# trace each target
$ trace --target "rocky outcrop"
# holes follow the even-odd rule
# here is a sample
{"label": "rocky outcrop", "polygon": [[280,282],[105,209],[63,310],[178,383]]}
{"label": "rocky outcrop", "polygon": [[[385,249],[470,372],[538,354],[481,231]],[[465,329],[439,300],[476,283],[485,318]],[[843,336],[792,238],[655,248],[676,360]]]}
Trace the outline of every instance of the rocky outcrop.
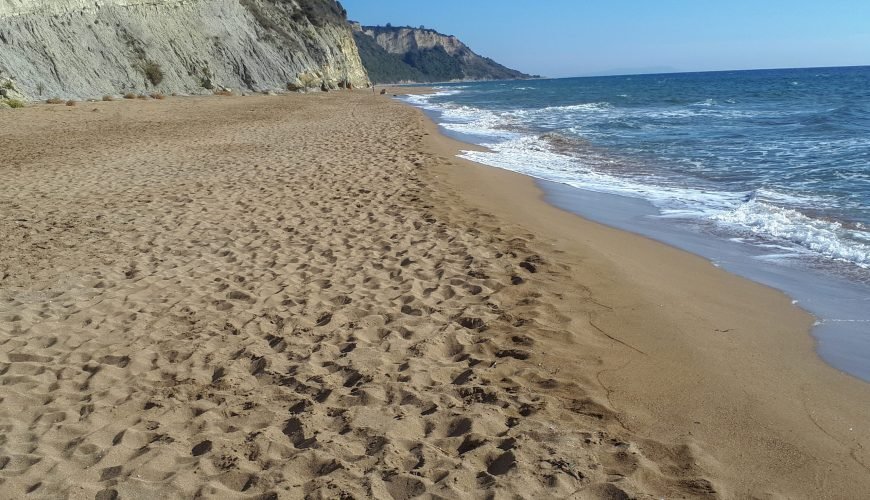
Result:
{"label": "rocky outcrop", "polygon": [[409,81],[486,80],[531,78],[530,75],[506,67],[490,59],[477,54],[455,36],[442,34],[432,29],[404,27],[361,26],[357,23],[352,23],[355,38],[364,63],[373,81],[380,83],[391,83],[399,81]]}
{"label": "rocky outcrop", "polygon": [[16,84],[14,80],[1,74],[0,75],[0,109],[14,107],[18,107],[22,106],[25,99],[25,96],[19,92]]}
{"label": "rocky outcrop", "polygon": [[335,89],[341,82],[364,88],[369,83],[343,9],[333,0],[3,0],[0,4],[0,76],[14,79],[16,88],[30,99],[50,97],[83,98],[130,92],[201,93],[220,87],[255,90],[319,88],[322,84]]}

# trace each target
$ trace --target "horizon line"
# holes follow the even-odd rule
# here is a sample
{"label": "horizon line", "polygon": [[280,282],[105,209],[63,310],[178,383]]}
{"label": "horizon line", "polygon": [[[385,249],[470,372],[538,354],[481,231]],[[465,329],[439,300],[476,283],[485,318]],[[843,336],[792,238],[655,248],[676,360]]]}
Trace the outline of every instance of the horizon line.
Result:
{"label": "horizon line", "polygon": [[783,70],[829,69],[854,68],[870,67],[870,62],[869,64],[818,66],[799,66],[795,67],[791,66],[775,67],[746,68],[732,69],[696,70],[655,71],[644,73],[607,73],[607,72],[557,77],[543,76],[533,79],[556,79],[579,78],[605,77],[614,76],[637,76],[660,75],[706,73],[737,72],[742,71],[760,71]]}

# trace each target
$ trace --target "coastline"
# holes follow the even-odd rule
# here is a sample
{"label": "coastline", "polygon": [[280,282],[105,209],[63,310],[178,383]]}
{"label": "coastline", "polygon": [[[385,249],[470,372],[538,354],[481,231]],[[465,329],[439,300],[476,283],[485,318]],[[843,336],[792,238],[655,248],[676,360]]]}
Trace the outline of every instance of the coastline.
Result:
{"label": "coastline", "polygon": [[[433,95],[402,99],[423,109],[448,137],[493,148],[486,151],[463,151],[458,157],[532,176],[553,205],[609,226],[640,234],[701,256],[731,272],[784,292],[817,318],[813,331],[820,357],[836,368],[870,383],[870,333],[867,329],[870,313],[865,306],[870,292],[870,274],[862,262],[867,254],[862,211],[833,213],[850,202],[840,198],[810,202],[812,194],[788,196],[791,188],[773,181],[777,167],[766,173],[747,160],[744,174],[733,173],[727,141],[711,144],[718,152],[708,165],[700,158],[709,153],[703,146],[689,147],[697,134],[720,133],[710,116],[722,114],[722,127],[746,127],[747,134],[774,141],[771,131],[748,118],[762,112],[750,105],[744,110],[736,102],[703,100],[701,94],[716,95],[717,89],[702,82],[686,103],[639,113],[634,106],[645,100],[632,93],[639,84],[620,80],[570,79],[532,88],[513,85],[467,85],[438,87]],[[814,165],[837,165],[839,152],[818,153],[806,160]],[[557,89],[564,87],[585,95],[595,103],[575,105]],[[720,172],[692,173],[690,166],[683,176],[674,172],[683,161]],[[622,90],[610,101],[596,85],[611,85]],[[642,137],[651,140],[657,153],[643,152]],[[682,118],[664,122],[659,133],[657,122],[672,113]],[[856,167],[846,151],[843,168]],[[732,147],[744,151],[752,147],[740,141]],[[716,186],[720,174],[732,180]],[[825,110],[815,109],[816,116],[824,120]],[[833,193],[845,186],[834,182]],[[583,142],[586,134],[597,146]],[[669,153],[675,166],[667,168]],[[531,97],[540,93],[548,98]]]}
{"label": "coastline", "polygon": [[810,332],[815,342],[815,352],[827,364],[866,383],[870,383],[870,366],[866,362],[870,354],[870,339],[864,325],[870,322],[864,309],[870,289],[865,285],[811,268],[765,264],[762,251],[728,239],[713,237],[703,232],[695,233],[656,217],[660,213],[656,207],[643,200],[584,190],[543,180],[536,179],[536,183],[544,191],[547,202],[567,211],[608,226],[638,234],[702,257],[724,270],[786,294],[794,304],[813,316],[815,320]]}
{"label": "coastline", "polygon": [[[436,124],[417,107],[429,133],[428,147],[452,160],[453,166],[444,165],[438,171],[465,201],[541,235],[559,256],[585,255],[573,264],[578,268],[593,267],[588,271],[577,271],[570,279],[581,283],[598,282],[597,297],[610,306],[598,314],[614,317],[606,323],[624,335],[612,340],[629,348],[631,358],[601,381],[607,388],[609,401],[623,413],[627,426],[642,433],[679,441],[688,437],[699,448],[717,451],[713,466],[729,486],[725,497],[765,496],[776,490],[787,497],[847,498],[870,485],[837,493],[805,483],[809,470],[802,470],[813,454],[821,467],[835,456],[851,464],[855,473],[870,481],[870,439],[860,431],[870,425],[870,385],[825,363],[817,352],[811,329],[815,319],[780,291],[717,267],[705,258],[649,238],[594,222],[546,202],[547,194],[532,177],[455,157],[460,150],[480,148],[443,135]],[[762,413],[771,420],[761,423],[756,413]],[[608,275],[617,283],[608,291]],[[563,353],[563,363],[569,363],[571,353]],[[659,360],[647,361],[653,353]]]}
{"label": "coastline", "polygon": [[[0,316],[1,422],[8,430],[0,490],[16,495],[135,497],[161,495],[287,498],[345,493],[360,497],[481,497],[488,494],[582,498],[855,497],[870,493],[869,386],[822,363],[813,350],[809,318],[780,293],[718,269],[704,259],[639,236],[590,222],[547,204],[531,178],[454,158],[460,143],[443,136],[421,111],[368,91],[305,95],[195,98],[82,104],[74,108],[42,106],[7,113],[0,140],[13,162],[1,167],[9,182],[0,199],[11,215],[3,220]],[[44,141],[63,130],[65,143]]]}

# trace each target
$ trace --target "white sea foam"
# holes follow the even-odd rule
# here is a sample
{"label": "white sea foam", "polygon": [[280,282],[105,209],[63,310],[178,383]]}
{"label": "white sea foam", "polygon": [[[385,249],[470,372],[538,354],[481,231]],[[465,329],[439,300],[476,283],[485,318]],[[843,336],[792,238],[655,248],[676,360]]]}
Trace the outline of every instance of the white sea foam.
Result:
{"label": "white sea foam", "polygon": [[699,106],[708,107],[716,105],[717,103],[715,99],[709,98],[711,99],[708,99],[691,104],[690,106]]}
{"label": "white sea foam", "polygon": [[545,107],[538,110],[531,110],[532,114],[543,112],[543,113],[579,111],[588,112],[603,111],[613,109],[613,105],[607,102],[593,102],[591,103],[581,103],[570,105]]}
{"label": "white sea foam", "polygon": [[436,88],[437,92],[429,94],[409,95],[404,96],[405,101],[417,106],[426,107],[436,109],[440,107],[429,102],[436,97],[441,97],[458,94],[462,90],[458,88]]}
{"label": "white sea foam", "polygon": [[[770,247],[769,258],[789,259],[806,255],[815,255],[870,268],[870,232],[861,226],[846,228],[837,222],[810,217],[795,209],[830,206],[833,200],[820,196],[799,195],[763,189],[752,192],[729,192],[682,185],[652,175],[633,172],[623,176],[608,167],[619,160],[587,154],[574,156],[556,151],[548,141],[534,134],[520,131],[525,123],[558,123],[577,132],[583,129],[571,115],[601,115],[602,119],[624,119],[634,113],[655,118],[679,118],[721,109],[711,99],[680,109],[661,111],[615,109],[610,103],[599,102],[500,112],[453,104],[433,103],[432,98],[457,94],[462,91],[452,86],[427,96],[407,96],[407,101],[440,114],[440,125],[449,130],[479,137],[489,151],[463,151],[459,156],[473,161],[588,190],[646,199],[659,209],[660,217],[698,220],[714,225],[737,236]],[[771,148],[764,154],[776,154]]]}
{"label": "white sea foam", "polygon": [[845,229],[839,222],[812,218],[792,209],[779,207],[754,200],[751,200],[730,211],[724,211],[713,216],[713,220],[723,224],[734,226],[760,236],[787,241],[829,258],[851,262],[865,268],[870,268],[870,245],[859,243],[852,233],[859,231]]}
{"label": "white sea foam", "polygon": [[656,184],[644,178],[630,178],[614,175],[598,168],[598,161],[585,162],[583,158],[578,158],[555,152],[549,143],[535,136],[515,134],[512,138],[483,144],[490,151],[463,151],[460,156],[473,161],[518,172],[534,177],[594,191],[646,199],[655,204],[661,210],[661,217],[674,218],[696,218],[707,217],[733,206],[748,193],[728,193]]}

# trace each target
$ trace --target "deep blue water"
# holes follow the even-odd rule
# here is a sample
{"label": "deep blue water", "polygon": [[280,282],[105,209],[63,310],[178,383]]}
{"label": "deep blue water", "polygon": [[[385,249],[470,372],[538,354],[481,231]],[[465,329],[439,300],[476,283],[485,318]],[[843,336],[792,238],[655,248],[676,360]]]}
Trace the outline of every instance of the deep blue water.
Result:
{"label": "deep blue water", "polygon": [[816,316],[820,355],[836,366],[870,382],[870,67],[853,67],[716,72],[446,84],[438,86],[438,94],[405,98],[428,112],[448,134],[488,147],[489,151],[465,151],[460,155],[471,160],[537,177],[552,203],[605,223],[644,234],[705,256],[717,265],[785,291]]}

